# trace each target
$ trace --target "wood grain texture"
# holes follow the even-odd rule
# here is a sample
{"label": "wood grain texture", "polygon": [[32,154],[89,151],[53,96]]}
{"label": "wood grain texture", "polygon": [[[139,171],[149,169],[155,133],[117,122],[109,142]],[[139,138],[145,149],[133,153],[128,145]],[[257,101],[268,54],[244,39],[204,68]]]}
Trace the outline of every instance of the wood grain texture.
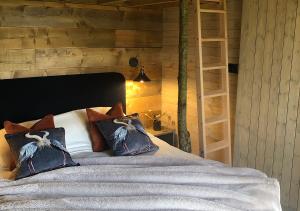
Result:
{"label": "wood grain texture", "polygon": [[299,194],[298,192],[299,196],[298,203],[298,207],[297,211],[300,211],[300,187],[299,190]]}
{"label": "wood grain texture", "polygon": [[4,0],[0,0],[1,5],[10,6],[20,4],[27,6],[40,6],[54,8],[80,8],[98,10],[114,10],[116,11],[122,9],[122,10],[131,11],[138,9],[161,10],[166,7],[174,7],[178,6],[178,0],[132,0],[128,1],[123,0],[109,1],[104,0],[92,1],[86,0],[88,1],[79,1],[75,0],[70,1],[62,0],[8,0],[10,1]]}
{"label": "wood grain texture", "polygon": [[257,161],[262,160],[261,163],[263,163],[263,168],[269,176],[271,172],[271,168],[266,169],[266,166],[272,162],[272,158],[274,146],[274,142],[267,137],[267,131],[268,123],[266,120],[268,117],[269,112],[269,108],[268,104],[271,97],[270,95],[271,79],[272,71],[268,71],[271,69],[274,62],[273,55],[275,44],[275,33],[274,33],[277,21],[277,16],[275,19],[272,17],[276,16],[278,7],[278,1],[269,1],[268,3],[267,26],[264,56],[265,60],[263,68],[262,85],[260,107],[259,123],[258,134],[258,143],[264,143],[264,151],[261,149],[259,155],[260,159],[256,158]]}
{"label": "wood grain texture", "polygon": [[180,149],[186,152],[191,153],[191,142],[190,135],[187,129],[187,74],[188,52],[188,30],[189,8],[189,1],[180,0],[179,11],[179,58],[178,81],[178,129],[177,127],[178,135],[178,141]]}
{"label": "wood grain texture", "polygon": [[[300,161],[300,118],[297,118],[297,126],[296,130],[295,139],[294,153],[293,159],[290,165],[292,165],[291,172],[292,170],[292,175],[290,183],[289,200],[289,202],[290,206],[295,208],[298,207],[298,210],[296,211],[300,210],[300,185],[299,181],[300,175],[300,169],[299,165]],[[298,112],[297,116],[299,117],[300,115],[300,111],[299,107],[300,103],[300,99],[299,98],[298,105]]]}
{"label": "wood grain texture", "polygon": [[160,111],[160,106],[162,67],[160,57],[160,53],[162,45],[162,10],[119,8],[99,5],[93,7],[94,2],[78,1],[8,1],[0,0],[0,79],[59,75],[92,73],[112,71],[123,73],[127,80],[132,80],[138,73],[139,69],[130,67],[128,63],[130,57],[138,57],[147,74],[153,80],[147,84],[135,86],[139,89],[131,89],[127,97],[128,107],[128,112],[145,112],[149,110]]}
{"label": "wood grain texture", "polygon": [[[286,130],[284,151],[283,155],[282,166],[282,184],[287,184],[282,187],[282,202],[289,205],[291,207],[296,209],[297,203],[290,193],[291,187],[299,185],[300,177],[298,177],[298,181],[295,181],[295,176],[292,181],[292,173],[295,173],[300,170],[295,166],[294,159],[295,153],[298,149],[295,149],[296,145],[296,134],[297,120],[300,116],[298,116],[299,105],[300,81],[300,76],[299,71],[300,63],[299,59],[300,53],[300,30],[295,30],[294,35],[294,40],[293,51],[291,68],[289,88],[287,108],[287,122],[285,130]],[[300,9],[298,4],[300,1],[296,1],[292,4],[298,8],[296,18],[296,23],[295,27],[300,29]],[[293,171],[293,166],[295,168]]]}
{"label": "wood grain texture", "polygon": [[268,143],[268,147],[266,148],[265,159],[264,170],[268,175],[272,175],[275,152],[274,150],[275,148],[276,124],[279,93],[280,74],[281,72],[283,51],[275,49],[283,49],[284,41],[284,31],[283,29],[285,25],[286,19],[286,11],[287,13],[286,7],[287,5],[285,0],[278,0],[277,9],[276,21],[276,25],[274,33],[275,34],[273,56],[273,61],[271,74],[270,79],[271,84],[270,85],[270,96],[268,104],[268,116],[266,120],[267,122],[267,130],[266,143]]}
{"label": "wood grain texture", "polygon": [[[257,141],[256,150],[254,147],[253,151],[254,155],[248,157],[254,160],[256,156],[255,164],[259,169],[263,169],[265,164],[264,159],[265,154],[268,150],[269,146],[271,148],[272,143],[265,142],[266,136],[267,122],[265,121],[268,116],[268,106],[270,85],[270,81],[271,71],[267,71],[272,68],[273,58],[274,42],[275,36],[274,32],[276,24],[276,19],[272,18],[277,14],[277,1],[269,0],[267,4],[266,19],[267,17],[266,24],[266,30],[263,56],[264,60],[263,65],[261,71],[262,71],[261,80],[261,91],[259,90],[257,91],[260,98],[260,102],[258,112],[259,112],[258,123]],[[254,154],[257,153],[257,156]],[[259,91],[261,94],[259,95]]]}
{"label": "wood grain texture", "polygon": [[257,123],[259,119],[260,112],[260,108],[261,94],[260,94],[262,86],[262,79],[264,59],[264,51],[259,51],[260,47],[265,49],[266,25],[267,21],[268,1],[259,1],[259,6],[257,26],[257,32],[256,37],[257,35],[255,46],[255,61],[253,79],[252,96],[252,102],[257,102],[251,104],[250,131],[254,131],[249,135],[249,139],[248,146],[249,144],[248,161],[248,165],[253,168],[255,168],[255,163],[262,165],[264,163],[259,159],[257,163],[255,159],[256,156],[251,154],[257,152],[258,155],[263,154],[258,152],[264,152],[265,145],[261,144],[265,142],[258,142],[258,125]]}
{"label": "wood grain texture", "polygon": [[248,49],[247,51],[243,50],[240,53],[240,70],[238,84],[238,94],[237,99],[239,99],[237,103],[237,111],[236,116],[238,117],[236,123],[236,130],[235,140],[237,140],[237,143],[235,147],[235,158],[234,165],[246,166],[248,162],[249,144],[249,134],[251,111],[251,102],[248,100],[252,98],[253,80],[253,71],[254,67],[255,55],[256,47],[255,49],[256,43],[257,28],[259,7],[258,0],[252,1],[243,1],[243,13],[242,19],[244,20],[242,23],[241,45],[241,49]]}
{"label": "wood grain texture", "polygon": [[[281,185],[281,200],[284,210],[299,210],[299,189],[300,174],[299,161],[300,140],[299,136],[300,112],[300,72],[299,68],[300,44],[300,19],[299,15],[300,9],[300,0],[268,0],[270,1],[259,0],[258,9],[251,6],[251,1],[244,1],[243,4],[244,9],[242,27],[240,69],[238,91],[236,134],[243,133],[249,135],[236,135],[235,146],[239,151],[234,155],[235,165],[240,166],[254,167],[278,179]],[[249,39],[255,40],[256,46],[261,46],[255,49],[256,59],[248,59],[253,57],[252,51],[247,48],[246,44]],[[252,89],[252,96],[246,95],[248,89]],[[247,104],[251,106],[251,113],[247,112]],[[258,17],[257,23],[253,22],[253,17]],[[265,28],[260,24],[266,19]],[[248,119],[252,120],[249,128],[248,126]],[[249,143],[243,139],[249,136]],[[264,10],[263,19],[259,14]],[[252,76],[254,81],[249,82]],[[255,31],[256,33],[249,33]]]}
{"label": "wood grain texture", "polygon": [[276,131],[275,148],[275,153],[273,167],[273,176],[277,178],[281,182],[282,175],[282,171],[284,155],[284,149],[286,141],[286,131],[288,107],[290,87],[291,73],[293,57],[294,42],[295,34],[295,28],[297,9],[297,0],[288,0],[287,3],[287,13],[286,18],[284,42],[282,62],[282,66],[280,83],[279,100],[277,114],[278,112],[277,121]]}
{"label": "wood grain texture", "polygon": [[229,63],[238,64],[239,62],[240,37],[241,31],[241,26],[242,6],[242,0],[227,0],[227,23],[228,31],[227,29],[228,37],[228,59]]}
{"label": "wood grain texture", "polygon": [[41,2],[47,4],[58,5],[63,3],[69,6],[78,7],[78,6],[91,7],[98,7],[98,8],[104,5],[105,6],[121,7],[138,8],[160,8],[173,6],[178,6],[178,0],[129,0],[131,1],[123,0],[45,0],[39,1],[37,0],[33,0],[29,2],[32,4],[36,4]]}

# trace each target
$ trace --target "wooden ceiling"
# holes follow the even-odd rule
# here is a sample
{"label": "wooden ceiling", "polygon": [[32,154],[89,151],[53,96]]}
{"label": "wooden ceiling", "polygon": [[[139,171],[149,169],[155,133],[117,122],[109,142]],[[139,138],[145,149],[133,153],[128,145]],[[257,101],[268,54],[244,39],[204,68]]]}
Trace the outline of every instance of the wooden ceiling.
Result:
{"label": "wooden ceiling", "polygon": [[140,8],[165,7],[169,7],[178,6],[178,0],[42,0],[40,1],[47,2],[57,2],[62,3],[81,4],[85,4],[91,6],[93,5],[98,6],[114,6],[121,7]]}

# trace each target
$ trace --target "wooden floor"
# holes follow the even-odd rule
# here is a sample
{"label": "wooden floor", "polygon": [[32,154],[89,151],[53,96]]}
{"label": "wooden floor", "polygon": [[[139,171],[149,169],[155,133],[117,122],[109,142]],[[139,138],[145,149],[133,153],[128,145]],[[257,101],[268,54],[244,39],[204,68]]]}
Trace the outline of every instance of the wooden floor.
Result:
{"label": "wooden floor", "polygon": [[235,143],[234,164],[237,166],[246,166],[262,170],[270,176],[275,177],[281,182],[282,204],[286,210],[300,210],[300,129],[300,48],[300,0],[253,0],[251,1],[244,1],[243,9],[240,63],[240,70],[238,86],[237,118]]}

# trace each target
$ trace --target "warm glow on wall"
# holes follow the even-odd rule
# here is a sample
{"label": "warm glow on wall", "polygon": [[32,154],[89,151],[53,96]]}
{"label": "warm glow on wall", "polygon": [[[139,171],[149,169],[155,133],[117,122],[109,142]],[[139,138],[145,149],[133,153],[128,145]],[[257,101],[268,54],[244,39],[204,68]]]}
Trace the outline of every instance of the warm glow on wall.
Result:
{"label": "warm glow on wall", "polygon": [[143,84],[139,82],[135,82],[131,80],[127,80],[126,83],[126,98],[136,97],[139,96],[142,90],[142,88]]}
{"label": "warm glow on wall", "polygon": [[[145,115],[146,113],[152,116],[156,114],[160,114],[160,95],[158,100],[156,96],[152,96],[148,97],[148,94],[151,93],[150,89],[153,89],[153,83],[144,83],[138,82],[131,80],[126,80],[126,104],[127,114],[138,113],[141,120],[143,124],[146,128],[152,128],[153,122],[153,120]],[[151,110],[153,109],[146,109],[150,107],[155,109]]]}

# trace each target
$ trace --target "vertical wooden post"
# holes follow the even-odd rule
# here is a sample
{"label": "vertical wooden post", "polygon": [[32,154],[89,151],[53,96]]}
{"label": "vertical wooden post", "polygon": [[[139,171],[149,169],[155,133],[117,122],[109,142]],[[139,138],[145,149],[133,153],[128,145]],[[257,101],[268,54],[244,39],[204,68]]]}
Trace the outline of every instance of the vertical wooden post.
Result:
{"label": "vertical wooden post", "polygon": [[189,0],[180,0],[180,12],[179,47],[179,62],[178,85],[178,126],[179,144],[179,148],[187,152],[191,152],[191,144],[190,135],[187,129],[186,117],[187,91],[187,66],[188,36],[188,14]]}

